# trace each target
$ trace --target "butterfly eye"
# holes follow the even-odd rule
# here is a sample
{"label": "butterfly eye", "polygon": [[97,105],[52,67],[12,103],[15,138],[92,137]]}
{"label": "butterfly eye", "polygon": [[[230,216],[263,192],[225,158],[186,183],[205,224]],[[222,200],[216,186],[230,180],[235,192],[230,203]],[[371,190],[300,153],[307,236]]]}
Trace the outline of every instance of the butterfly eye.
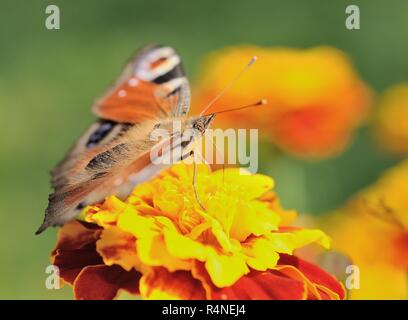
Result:
{"label": "butterfly eye", "polygon": [[85,208],[86,206],[85,202],[81,202],[76,206],[76,210],[81,210]]}
{"label": "butterfly eye", "polygon": [[193,128],[199,131],[200,132],[204,131],[205,128],[204,127],[203,123],[200,121],[198,121],[194,123]]}

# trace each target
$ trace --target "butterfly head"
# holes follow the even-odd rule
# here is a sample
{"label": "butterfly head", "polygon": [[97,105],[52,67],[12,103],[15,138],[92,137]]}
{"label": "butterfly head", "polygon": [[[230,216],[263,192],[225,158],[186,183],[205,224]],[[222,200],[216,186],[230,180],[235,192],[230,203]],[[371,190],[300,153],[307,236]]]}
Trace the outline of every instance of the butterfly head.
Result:
{"label": "butterfly head", "polygon": [[210,125],[214,119],[216,114],[212,114],[208,115],[204,115],[196,117],[194,117],[188,120],[188,124],[199,136],[203,135],[205,131]]}
{"label": "butterfly head", "polygon": [[189,155],[191,147],[193,146],[194,141],[199,139],[203,136],[205,132],[209,127],[215,117],[215,114],[208,115],[204,115],[190,118],[186,120],[184,129],[181,134],[181,141],[182,141],[180,145],[182,149],[183,157],[184,158]]}

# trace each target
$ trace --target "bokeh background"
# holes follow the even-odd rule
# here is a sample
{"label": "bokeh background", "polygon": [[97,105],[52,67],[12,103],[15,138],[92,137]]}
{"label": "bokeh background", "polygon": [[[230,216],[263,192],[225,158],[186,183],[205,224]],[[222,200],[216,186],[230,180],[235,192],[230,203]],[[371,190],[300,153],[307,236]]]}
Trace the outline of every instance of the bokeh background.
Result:
{"label": "bokeh background", "polygon": [[[49,253],[55,244],[56,230],[52,229],[39,236],[33,234],[42,220],[50,188],[48,172],[61,158],[71,143],[95,118],[90,111],[91,104],[113,81],[125,62],[137,48],[151,42],[168,44],[177,48],[183,59],[188,75],[194,84],[201,58],[211,51],[235,44],[253,44],[261,46],[284,46],[304,48],[320,45],[334,46],[348,53],[361,77],[379,94],[385,88],[408,78],[408,2],[403,0],[329,1],[216,0],[196,1],[122,1],[93,0],[84,2],[52,0],[46,1],[0,0],[0,189],[0,299],[53,299],[72,298],[72,292],[67,288],[50,291],[45,288],[45,269],[49,262]],[[342,154],[323,161],[306,161],[287,155],[269,158],[270,148],[264,147],[261,151],[261,171],[270,174],[276,179],[277,189],[284,206],[317,215],[336,208],[359,189],[375,181],[382,171],[400,160],[380,152],[373,142],[367,127],[362,126],[355,135],[351,144]],[[359,5],[361,13],[361,29],[353,31],[345,29],[345,9],[348,4]],[[61,13],[61,30],[46,30],[44,23],[46,18],[45,9],[48,4],[58,5]]]}

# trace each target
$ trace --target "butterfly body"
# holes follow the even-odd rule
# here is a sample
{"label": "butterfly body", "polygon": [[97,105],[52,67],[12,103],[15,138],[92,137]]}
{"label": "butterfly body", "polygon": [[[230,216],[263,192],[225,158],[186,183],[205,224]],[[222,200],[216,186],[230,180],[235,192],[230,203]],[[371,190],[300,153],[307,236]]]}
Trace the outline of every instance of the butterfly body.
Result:
{"label": "butterfly body", "polygon": [[[214,115],[188,118],[187,114],[190,103],[190,90],[180,63],[180,59],[173,48],[160,46],[150,46],[141,50],[127,66],[113,89],[109,90],[105,96],[94,105],[93,110],[101,119],[90,126],[71,148],[65,157],[52,172],[52,184],[54,191],[49,197],[49,202],[43,223],[35,234],[40,233],[50,226],[60,225],[74,218],[85,206],[102,202],[106,196],[113,195],[126,198],[134,186],[149,179],[160,171],[166,164],[152,162],[152,150],[168,145],[170,151],[179,148],[179,158],[172,161],[178,161],[188,156],[194,140],[202,135],[213,119]],[[153,137],[157,129],[168,131],[169,135],[158,139]]]}

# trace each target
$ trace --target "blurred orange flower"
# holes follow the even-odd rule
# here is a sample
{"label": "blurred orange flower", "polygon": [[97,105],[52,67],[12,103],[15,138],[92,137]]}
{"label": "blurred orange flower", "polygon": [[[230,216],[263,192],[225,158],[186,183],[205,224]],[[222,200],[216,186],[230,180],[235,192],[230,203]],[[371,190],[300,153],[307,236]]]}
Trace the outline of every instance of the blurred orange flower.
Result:
{"label": "blurred orange flower", "polygon": [[333,239],[333,247],[349,256],[353,262],[360,270],[360,289],[350,290],[349,297],[353,299],[407,299],[408,293],[407,273],[408,267],[408,159],[386,173],[373,185],[357,194],[344,208],[328,218],[323,225]]}
{"label": "blurred orange flower", "polygon": [[194,107],[196,112],[201,111],[224,87],[248,61],[251,56],[256,55],[260,58],[247,73],[236,82],[209,110],[216,111],[229,107],[249,104],[266,97],[268,104],[257,109],[248,109],[219,115],[220,122],[224,127],[241,128],[260,128],[260,133],[288,152],[303,156],[316,157],[327,156],[340,151],[346,145],[353,130],[366,115],[370,104],[370,91],[366,84],[359,78],[346,54],[337,49],[329,47],[318,47],[304,50],[287,48],[264,48],[252,46],[240,46],[226,49],[213,53],[205,60],[199,80],[195,88]]}
{"label": "blurred orange flower", "polygon": [[380,100],[376,113],[374,124],[374,131],[376,139],[382,147],[391,152],[398,154],[408,154],[408,82],[396,85],[386,90]]}
{"label": "blurred orange flower", "polygon": [[125,202],[109,196],[103,204],[86,208],[83,214],[85,222],[74,221],[67,224],[61,229],[57,246],[52,255],[52,262],[60,267],[62,279],[74,285],[74,291],[76,299],[113,299],[121,289],[148,299],[344,299],[344,289],[336,279],[318,267],[293,256],[294,250],[314,242],[328,248],[329,240],[322,231],[287,227],[296,217],[296,212],[282,210],[275,194],[270,190],[273,186],[273,179],[262,175],[242,175],[238,169],[211,172],[207,165],[198,165],[198,195],[206,210],[202,209],[195,197],[192,184],[193,167],[182,163],[173,166],[151,181],[137,186]]}

